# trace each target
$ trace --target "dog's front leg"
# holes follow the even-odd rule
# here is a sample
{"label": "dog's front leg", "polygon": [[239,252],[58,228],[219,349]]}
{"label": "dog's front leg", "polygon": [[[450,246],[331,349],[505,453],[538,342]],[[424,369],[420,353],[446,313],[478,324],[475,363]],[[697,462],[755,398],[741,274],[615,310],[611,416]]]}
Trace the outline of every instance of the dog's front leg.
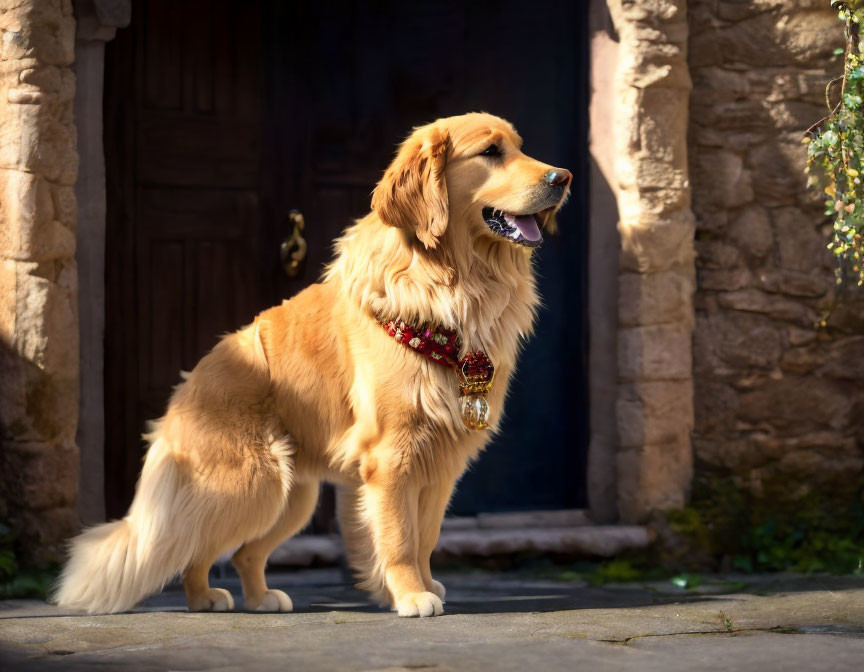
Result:
{"label": "dog's front leg", "polygon": [[374,469],[364,469],[363,502],[363,514],[372,533],[377,565],[375,573],[381,577],[393,600],[392,607],[403,617],[439,615],[443,613],[442,601],[438,595],[427,590],[418,563],[419,541],[418,516],[418,503],[420,488],[401,467],[391,468],[376,465]]}
{"label": "dog's front leg", "polygon": [[445,588],[441,583],[432,578],[430,563],[430,557],[438,543],[443,518],[453,490],[456,478],[425,486],[420,492],[418,517],[419,529],[419,546],[418,563],[426,590],[435,593],[443,601],[445,597]]}

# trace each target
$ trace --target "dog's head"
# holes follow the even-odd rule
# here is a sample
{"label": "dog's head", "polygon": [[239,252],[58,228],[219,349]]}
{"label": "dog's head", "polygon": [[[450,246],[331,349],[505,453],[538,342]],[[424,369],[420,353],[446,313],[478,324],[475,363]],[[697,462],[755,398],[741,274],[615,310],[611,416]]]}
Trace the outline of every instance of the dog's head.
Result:
{"label": "dog's head", "polygon": [[554,229],[554,215],[566,198],[572,175],[566,170],[550,166],[521,153],[522,140],[509,123],[492,115],[476,113],[442,119],[417,129],[401,146],[396,157],[373,192],[372,207],[384,223],[413,231],[426,248],[435,248],[447,231],[455,241],[484,237],[502,244],[534,248],[542,242],[542,231]]}

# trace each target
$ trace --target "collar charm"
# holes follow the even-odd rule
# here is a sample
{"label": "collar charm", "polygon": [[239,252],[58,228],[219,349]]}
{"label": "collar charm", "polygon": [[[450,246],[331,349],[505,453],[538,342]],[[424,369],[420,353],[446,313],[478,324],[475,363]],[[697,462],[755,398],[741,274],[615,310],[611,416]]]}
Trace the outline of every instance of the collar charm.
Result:
{"label": "collar charm", "polygon": [[387,322],[379,321],[389,335],[402,344],[414,350],[441,365],[455,369],[460,390],[460,408],[464,424],[468,429],[479,430],[488,428],[489,408],[486,396],[491,388],[494,377],[494,366],[486,354],[482,351],[471,353],[459,360],[457,359],[461,346],[461,340],[455,330],[425,325],[418,328],[399,320],[392,320]]}

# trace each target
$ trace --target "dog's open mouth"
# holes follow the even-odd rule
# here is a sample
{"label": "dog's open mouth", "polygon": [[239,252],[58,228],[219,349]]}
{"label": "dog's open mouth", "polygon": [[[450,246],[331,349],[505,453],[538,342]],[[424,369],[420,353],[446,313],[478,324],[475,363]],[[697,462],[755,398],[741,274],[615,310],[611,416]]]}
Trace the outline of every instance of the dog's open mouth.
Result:
{"label": "dog's open mouth", "polygon": [[482,215],[490,230],[497,235],[515,243],[528,247],[537,247],[543,242],[541,227],[546,221],[547,211],[531,214],[515,215],[498,210],[491,207],[484,207]]}

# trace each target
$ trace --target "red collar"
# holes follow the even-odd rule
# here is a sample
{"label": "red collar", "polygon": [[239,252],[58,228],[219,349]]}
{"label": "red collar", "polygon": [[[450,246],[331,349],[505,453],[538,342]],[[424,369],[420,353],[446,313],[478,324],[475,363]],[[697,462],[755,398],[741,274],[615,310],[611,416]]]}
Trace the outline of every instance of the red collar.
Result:
{"label": "red collar", "polygon": [[459,364],[458,355],[461,348],[461,341],[456,330],[427,326],[416,327],[399,320],[390,320],[389,322],[379,321],[388,334],[404,345],[411,348],[436,363],[455,369]]}
{"label": "red collar", "polygon": [[392,320],[388,321],[378,320],[389,335],[402,344],[416,351],[436,363],[456,370],[462,395],[477,394],[485,395],[491,388],[495,368],[484,351],[476,351],[458,359],[462,344],[461,340],[456,330],[425,324],[419,327],[407,323],[401,320]]}

